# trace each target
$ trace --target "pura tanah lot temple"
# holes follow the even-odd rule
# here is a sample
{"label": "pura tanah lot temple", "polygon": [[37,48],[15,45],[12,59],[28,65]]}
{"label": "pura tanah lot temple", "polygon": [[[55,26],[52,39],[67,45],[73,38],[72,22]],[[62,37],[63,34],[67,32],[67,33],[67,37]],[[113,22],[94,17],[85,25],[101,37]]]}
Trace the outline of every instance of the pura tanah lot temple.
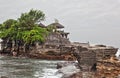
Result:
{"label": "pura tanah lot temple", "polygon": [[40,27],[46,28],[47,27],[52,28],[53,29],[51,33],[49,33],[49,34],[46,38],[45,42],[44,43],[41,47],[47,50],[53,51],[57,52],[58,51],[56,50],[61,51],[59,50],[61,46],[71,46],[71,42],[69,40],[68,35],[71,33],[67,32],[66,32],[63,30],[64,26],[58,22],[56,22],[51,24],[47,26],[46,26],[41,23],[40,22]]}
{"label": "pura tanah lot temple", "polygon": [[[42,44],[39,43],[41,42],[36,42],[35,46],[31,47],[30,48],[28,56],[34,58],[44,59],[53,60],[76,60],[76,58],[79,62],[81,66],[87,65],[92,66],[97,63],[97,61],[105,58],[109,58],[113,56],[115,56],[116,52],[117,52],[118,48],[115,48],[111,46],[101,45],[99,45],[91,46],[89,42],[84,43],[76,42],[71,42],[68,37],[70,33],[68,32],[66,32],[62,29],[64,29],[64,26],[57,21],[55,21],[55,22],[47,26],[41,23],[39,25],[40,27],[45,28],[52,28],[52,32],[50,32],[46,38],[44,43]],[[3,50],[5,46],[5,44],[10,44],[3,41],[1,43],[1,50]],[[75,50],[72,49],[75,48]],[[22,50],[21,53],[22,55]]]}

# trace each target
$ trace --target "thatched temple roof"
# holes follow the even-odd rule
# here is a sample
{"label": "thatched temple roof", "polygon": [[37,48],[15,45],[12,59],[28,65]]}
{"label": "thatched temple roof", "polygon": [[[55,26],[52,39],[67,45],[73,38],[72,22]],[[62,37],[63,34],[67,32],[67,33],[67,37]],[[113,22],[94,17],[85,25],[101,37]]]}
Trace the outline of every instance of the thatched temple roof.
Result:
{"label": "thatched temple roof", "polygon": [[47,28],[46,27],[44,24],[40,23],[39,26],[43,28]]}
{"label": "thatched temple roof", "polygon": [[57,22],[55,23],[53,23],[47,26],[54,26],[58,29],[64,28],[64,26]]}

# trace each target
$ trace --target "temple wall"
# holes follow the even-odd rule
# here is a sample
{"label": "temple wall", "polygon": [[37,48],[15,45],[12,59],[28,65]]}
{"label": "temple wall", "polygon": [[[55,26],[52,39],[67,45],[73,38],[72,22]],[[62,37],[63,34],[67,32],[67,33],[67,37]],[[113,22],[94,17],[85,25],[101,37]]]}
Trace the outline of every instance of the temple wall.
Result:
{"label": "temple wall", "polygon": [[70,44],[70,43],[69,39],[65,38],[64,38],[58,33],[51,33],[47,38],[45,44],[46,45],[57,45],[55,46],[59,45],[57,46],[61,45],[65,45]]}

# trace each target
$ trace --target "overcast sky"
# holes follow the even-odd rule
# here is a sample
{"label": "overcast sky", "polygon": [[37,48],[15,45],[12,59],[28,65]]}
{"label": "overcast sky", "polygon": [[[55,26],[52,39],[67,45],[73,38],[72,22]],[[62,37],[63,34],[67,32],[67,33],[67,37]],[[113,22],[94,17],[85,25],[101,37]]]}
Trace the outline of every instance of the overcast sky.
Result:
{"label": "overcast sky", "polygon": [[92,44],[104,44],[113,46],[118,47],[120,48],[120,0],[0,0],[0,23],[10,18],[11,18],[15,19],[19,17],[21,13],[27,12],[31,9],[38,9],[43,11],[46,15],[46,21],[42,23],[46,25],[47,25],[53,22],[55,18],[58,19],[61,24],[65,26],[65,30],[70,33],[69,37],[71,41],[88,42],[88,41]]}

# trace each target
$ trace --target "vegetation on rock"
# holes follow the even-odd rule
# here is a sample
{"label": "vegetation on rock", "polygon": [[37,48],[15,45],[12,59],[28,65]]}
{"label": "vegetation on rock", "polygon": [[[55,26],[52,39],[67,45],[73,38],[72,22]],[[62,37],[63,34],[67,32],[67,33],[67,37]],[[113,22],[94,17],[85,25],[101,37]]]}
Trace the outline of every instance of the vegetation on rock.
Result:
{"label": "vegetation on rock", "polygon": [[[26,45],[27,46],[34,43],[40,41],[38,42],[42,42],[41,43],[45,41],[45,37],[46,37],[49,31],[45,28],[41,28],[39,25],[39,24],[42,20],[43,22],[45,18],[45,14],[41,11],[39,10],[35,10],[31,9],[29,12],[23,13],[21,14],[20,18],[16,19],[18,20],[10,19],[7,20],[1,24],[0,25],[0,38],[4,40],[5,42],[5,46],[6,44],[5,48],[9,48],[8,47],[12,49],[10,50],[15,50],[17,46],[17,51],[19,51],[19,47],[22,46],[24,46],[24,49],[26,49]],[[8,46],[8,42],[9,44],[11,41],[11,46]]]}

